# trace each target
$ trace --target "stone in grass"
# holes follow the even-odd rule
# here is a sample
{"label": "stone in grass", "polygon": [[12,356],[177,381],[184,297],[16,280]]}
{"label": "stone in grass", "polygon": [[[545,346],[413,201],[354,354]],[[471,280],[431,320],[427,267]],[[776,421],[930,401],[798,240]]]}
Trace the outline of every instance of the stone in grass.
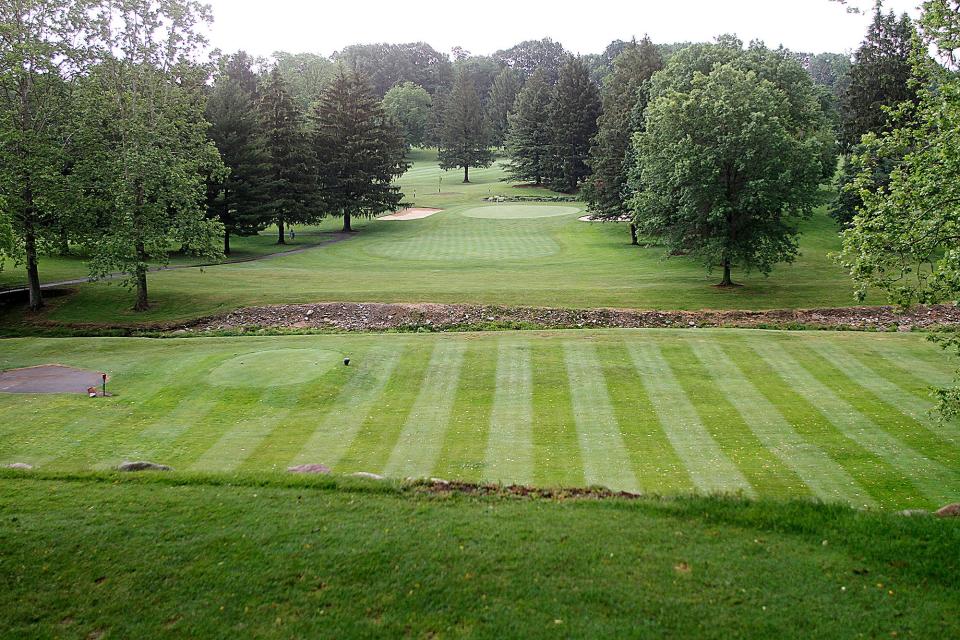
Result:
{"label": "stone in grass", "polygon": [[352,477],[365,478],[375,480],[383,480],[386,478],[383,476],[378,474],[367,472],[361,472],[363,471],[350,474]]}
{"label": "stone in grass", "polygon": [[322,464],[304,464],[302,465],[288,467],[287,471],[291,473],[314,474],[330,474],[331,472],[330,468]]}
{"label": "stone in grass", "polygon": [[954,504],[947,505],[938,510],[935,515],[945,518],[950,517],[960,517],[960,503],[952,503]]}
{"label": "stone in grass", "polygon": [[117,466],[117,471],[127,472],[150,471],[170,471],[173,469],[169,466],[147,461],[127,461]]}
{"label": "stone in grass", "polygon": [[27,463],[16,462],[6,465],[5,464],[6,468],[12,469],[25,470],[32,470],[33,466]]}

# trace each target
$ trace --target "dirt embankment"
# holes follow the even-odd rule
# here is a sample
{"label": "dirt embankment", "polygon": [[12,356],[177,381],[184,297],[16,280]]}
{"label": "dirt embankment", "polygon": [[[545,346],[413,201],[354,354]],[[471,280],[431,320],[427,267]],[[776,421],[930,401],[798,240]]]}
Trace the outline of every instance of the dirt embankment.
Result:
{"label": "dirt embankment", "polygon": [[575,309],[435,304],[340,303],[313,303],[280,305],[240,309],[221,316],[203,319],[173,328],[191,331],[216,331],[261,328],[302,329],[330,329],[355,331],[413,330],[419,328],[434,330],[502,328],[667,328],[708,327],[783,328],[799,327],[868,330],[908,330],[960,325],[960,307],[953,305],[917,306],[903,312],[892,306],[799,310],[741,311],[650,311],[619,309]]}

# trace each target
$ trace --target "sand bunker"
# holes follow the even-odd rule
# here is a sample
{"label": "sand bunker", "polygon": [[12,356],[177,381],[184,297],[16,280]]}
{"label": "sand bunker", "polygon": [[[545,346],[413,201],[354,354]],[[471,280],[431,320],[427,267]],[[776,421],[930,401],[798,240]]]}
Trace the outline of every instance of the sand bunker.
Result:
{"label": "sand bunker", "polygon": [[442,209],[426,208],[405,208],[388,215],[382,216],[378,219],[383,220],[415,220],[428,217],[443,210]]}
{"label": "sand bunker", "polygon": [[92,371],[61,365],[51,364],[5,371],[0,373],[0,392],[13,393],[85,393],[89,387],[95,387],[99,389],[103,381],[101,372]]}

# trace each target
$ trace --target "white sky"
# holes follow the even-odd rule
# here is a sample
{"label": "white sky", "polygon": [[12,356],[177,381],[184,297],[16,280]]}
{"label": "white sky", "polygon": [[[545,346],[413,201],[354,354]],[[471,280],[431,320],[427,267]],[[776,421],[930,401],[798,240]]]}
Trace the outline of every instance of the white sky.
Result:
{"label": "white sky", "polygon": [[[762,39],[771,48],[782,44],[793,50],[814,52],[854,50],[863,38],[869,17],[847,14],[844,7],[828,0],[478,0],[334,0],[205,0],[213,6],[215,20],[210,35],[211,45],[229,53],[241,49],[255,55],[267,56],[277,50],[327,55],[352,43],[425,41],[443,53],[458,45],[475,54],[488,54],[525,40],[550,36],[575,53],[599,53],[611,40],[649,35],[655,42],[704,41],[723,33],[736,33],[742,40]],[[918,0],[885,0],[886,8],[917,15]],[[860,0],[861,6],[873,3]]]}

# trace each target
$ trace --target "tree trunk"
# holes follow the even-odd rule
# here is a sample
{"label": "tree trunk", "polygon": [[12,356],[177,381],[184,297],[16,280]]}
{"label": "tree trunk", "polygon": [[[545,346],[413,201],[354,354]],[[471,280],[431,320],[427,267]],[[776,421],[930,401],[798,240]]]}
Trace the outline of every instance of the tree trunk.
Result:
{"label": "tree trunk", "polygon": [[231,252],[230,245],[230,230],[225,228],[224,235],[224,247],[223,249],[224,255],[229,256]]}
{"label": "tree trunk", "polygon": [[724,271],[722,280],[720,284],[721,287],[726,287],[731,286],[734,284],[731,278],[731,265],[729,260],[725,260],[723,264]]}
{"label": "tree trunk", "polygon": [[58,251],[59,255],[65,257],[70,255],[69,241],[67,231],[65,227],[62,224],[59,229],[58,244]]}
{"label": "tree trunk", "polygon": [[24,209],[24,246],[25,250],[29,292],[29,307],[31,311],[39,311],[44,305],[40,284],[37,251],[32,188],[28,185],[23,191]]}
{"label": "tree trunk", "polygon": [[32,220],[25,232],[25,242],[26,264],[29,287],[29,307],[31,311],[39,311],[44,305],[40,284],[37,257],[36,239]]}
{"label": "tree trunk", "polygon": [[636,225],[634,223],[630,223],[629,227],[630,231],[631,239],[631,245],[639,245],[638,238],[638,234]]}
{"label": "tree trunk", "polygon": [[147,269],[145,249],[142,242],[138,242],[136,248],[138,263],[135,270],[136,288],[137,289],[134,310],[140,312],[145,311],[149,309],[149,305],[147,285]]}
{"label": "tree trunk", "polygon": [[285,221],[282,217],[278,219],[277,223],[278,227],[278,239],[277,244],[282,245],[286,245],[285,234]]}
{"label": "tree trunk", "polygon": [[466,184],[470,182],[469,179],[469,166],[464,166],[464,178],[463,183]]}
{"label": "tree trunk", "polygon": [[351,224],[351,216],[349,212],[345,211],[343,213],[343,225],[342,232],[348,233],[353,231]]}

